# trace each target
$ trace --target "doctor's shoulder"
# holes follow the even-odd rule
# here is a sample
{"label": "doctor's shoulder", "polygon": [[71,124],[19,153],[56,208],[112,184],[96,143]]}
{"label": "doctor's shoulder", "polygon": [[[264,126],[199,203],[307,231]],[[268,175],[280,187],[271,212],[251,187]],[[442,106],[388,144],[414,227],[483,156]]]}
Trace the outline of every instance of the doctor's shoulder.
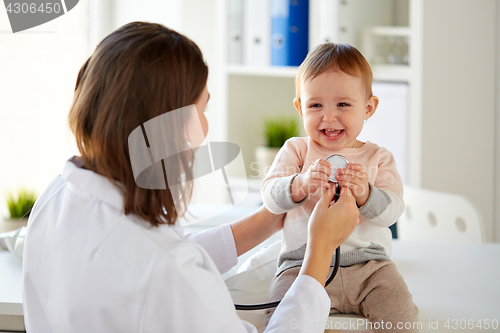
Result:
{"label": "doctor's shoulder", "polygon": [[43,207],[43,205],[46,203],[55,195],[67,185],[67,184],[61,175],[59,175],[51,181],[45,189],[40,195],[37,199],[31,211],[29,217],[29,221],[35,218],[39,210]]}

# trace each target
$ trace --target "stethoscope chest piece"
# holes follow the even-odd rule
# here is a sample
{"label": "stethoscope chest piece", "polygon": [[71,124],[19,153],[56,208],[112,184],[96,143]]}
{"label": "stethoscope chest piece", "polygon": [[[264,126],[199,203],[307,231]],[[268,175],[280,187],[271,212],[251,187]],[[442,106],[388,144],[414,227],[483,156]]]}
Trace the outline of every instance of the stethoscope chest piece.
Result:
{"label": "stethoscope chest piece", "polygon": [[332,182],[337,183],[337,179],[335,177],[337,174],[336,170],[340,168],[340,169],[344,169],[348,167],[347,166],[348,162],[346,158],[340,155],[336,154],[327,157],[326,160],[327,161],[331,164],[332,168],[332,173],[329,179]]}

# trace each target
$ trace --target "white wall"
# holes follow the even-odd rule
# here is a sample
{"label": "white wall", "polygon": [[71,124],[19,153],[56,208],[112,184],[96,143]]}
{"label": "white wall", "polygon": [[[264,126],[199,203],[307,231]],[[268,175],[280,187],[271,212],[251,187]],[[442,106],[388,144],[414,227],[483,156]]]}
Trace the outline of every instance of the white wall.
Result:
{"label": "white wall", "polygon": [[[494,179],[500,175],[494,168],[495,154],[495,70],[496,59],[495,50],[498,37],[495,32],[497,28],[497,0],[470,1],[442,0],[427,0],[423,2],[422,90],[422,178],[421,185],[426,188],[464,195],[478,207],[485,221],[487,241],[493,240],[494,221]],[[496,226],[500,223],[497,218]]]}
{"label": "white wall", "polygon": [[494,219],[495,222],[493,231],[496,242],[500,242],[500,2],[498,0],[496,6],[496,32],[495,36],[496,44],[496,104],[495,120],[496,122],[495,129],[495,144],[496,150],[495,157],[496,155],[495,164],[495,200],[494,204],[495,210]]}
{"label": "white wall", "polygon": [[77,72],[88,56],[87,42],[88,38],[87,9],[87,1],[81,1],[78,5],[66,14],[45,24],[26,31],[12,34],[6,11],[0,9],[0,219],[8,214],[3,197],[6,191],[15,190],[20,186],[36,189],[40,193],[54,177],[61,172],[65,160],[77,152],[67,125],[67,114],[72,101]]}
{"label": "white wall", "polygon": [[209,68],[208,87],[211,97],[207,109],[206,115],[209,122],[209,131],[207,140],[212,141],[224,141],[227,137],[227,123],[223,108],[219,106],[225,102],[226,94],[224,90],[226,77],[223,68],[226,60],[224,51],[225,33],[225,21],[221,17],[226,13],[222,8],[226,0],[183,0],[183,24],[180,32],[184,34],[195,42],[200,48],[204,56],[205,61]]}
{"label": "white wall", "polygon": [[90,14],[90,42],[92,51],[103,38],[116,29],[125,24],[135,21],[142,21],[158,23],[162,24],[174,30],[180,30],[182,27],[182,18],[183,0],[164,0],[160,1],[148,0],[143,0],[139,2],[131,0],[89,0]]}

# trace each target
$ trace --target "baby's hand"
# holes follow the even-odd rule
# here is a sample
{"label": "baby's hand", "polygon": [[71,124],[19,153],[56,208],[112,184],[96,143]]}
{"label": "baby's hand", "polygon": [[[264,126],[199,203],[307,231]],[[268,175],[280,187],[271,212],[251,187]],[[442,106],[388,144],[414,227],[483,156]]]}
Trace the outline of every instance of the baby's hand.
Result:
{"label": "baby's hand", "polygon": [[354,196],[359,207],[364,205],[368,199],[370,194],[368,182],[368,176],[366,172],[364,167],[360,164],[354,163],[348,163],[346,169],[337,169],[337,173],[336,178],[341,186],[349,188],[352,192]]}
{"label": "baby's hand", "polygon": [[329,182],[329,178],[331,174],[331,164],[327,161],[323,159],[318,159],[312,164],[311,164],[306,172],[300,175],[302,184],[301,189],[303,193],[307,194],[309,193],[314,194],[318,189],[322,188],[327,189],[332,188],[333,184]]}

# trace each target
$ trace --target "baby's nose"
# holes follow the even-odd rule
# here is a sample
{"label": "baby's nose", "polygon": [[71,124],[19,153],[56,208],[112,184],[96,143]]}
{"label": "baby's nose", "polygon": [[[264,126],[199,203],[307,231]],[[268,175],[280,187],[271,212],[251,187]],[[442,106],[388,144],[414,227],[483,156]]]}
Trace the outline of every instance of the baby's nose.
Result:
{"label": "baby's nose", "polygon": [[336,122],[337,120],[337,116],[332,113],[327,113],[323,115],[323,121],[326,122]]}

